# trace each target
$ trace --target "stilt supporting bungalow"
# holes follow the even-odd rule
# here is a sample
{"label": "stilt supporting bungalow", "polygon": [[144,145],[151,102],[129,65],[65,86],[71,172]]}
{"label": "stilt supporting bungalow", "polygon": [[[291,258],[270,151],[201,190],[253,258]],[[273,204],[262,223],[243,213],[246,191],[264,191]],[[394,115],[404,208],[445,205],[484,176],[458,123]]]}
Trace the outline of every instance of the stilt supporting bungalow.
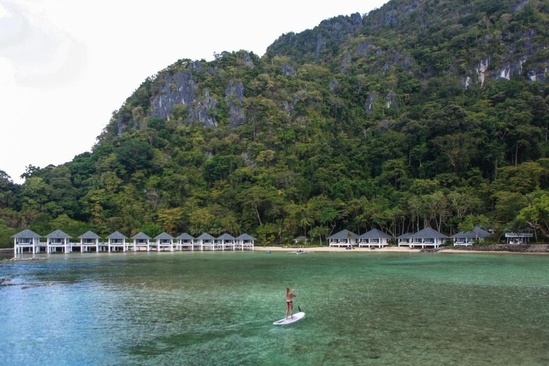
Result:
{"label": "stilt supporting bungalow", "polygon": [[225,250],[235,250],[235,239],[232,235],[225,233],[214,240],[218,249]]}
{"label": "stilt supporting bungalow", "polygon": [[43,247],[42,243],[40,242],[41,236],[33,231],[28,229],[27,229],[11,236],[14,240],[14,256],[27,252],[32,254],[39,253]]}
{"label": "stilt supporting bungalow", "polygon": [[128,245],[126,241],[127,237],[123,234],[119,233],[121,232],[116,231],[108,236],[107,238],[108,242],[108,253],[113,252],[120,251],[125,252],[127,249],[127,245]]}
{"label": "stilt supporting bungalow", "polygon": [[88,252],[99,252],[99,247],[100,239],[99,235],[98,235],[91,231],[89,231],[84,234],[80,236],[79,235],[80,243],[80,249],[81,253]]}
{"label": "stilt supporting bungalow", "polygon": [[150,236],[142,232],[139,232],[139,233],[135,235],[131,238],[133,242],[132,248],[134,252],[143,250],[146,251],[150,251]]}
{"label": "stilt supporting bungalow", "polygon": [[197,238],[200,248],[200,250],[209,250],[214,251],[215,249],[215,238],[209,234],[208,233],[204,233],[197,237]]}
{"label": "stilt supporting bungalow", "polygon": [[174,245],[173,241],[174,237],[169,234],[165,232],[164,232],[155,237],[155,241],[154,245],[156,246],[157,251],[160,251],[164,249],[171,251],[175,250],[174,249]]}
{"label": "stilt supporting bungalow", "polygon": [[70,240],[72,237],[60,230],[56,230],[46,236],[47,244],[47,253],[68,253],[72,252],[72,246]]}
{"label": "stilt supporting bungalow", "polygon": [[184,250],[193,251],[194,249],[194,242],[195,238],[188,233],[184,233],[176,237],[176,249],[179,250]]}
{"label": "stilt supporting bungalow", "polygon": [[254,251],[255,249],[255,238],[247,234],[243,234],[235,238],[235,250],[249,250]]}

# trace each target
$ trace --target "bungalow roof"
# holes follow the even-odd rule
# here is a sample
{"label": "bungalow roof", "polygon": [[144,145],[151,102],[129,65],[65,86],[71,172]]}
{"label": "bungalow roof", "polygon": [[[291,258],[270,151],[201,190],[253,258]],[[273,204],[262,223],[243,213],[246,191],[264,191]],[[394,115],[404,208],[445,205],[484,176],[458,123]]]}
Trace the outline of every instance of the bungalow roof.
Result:
{"label": "bungalow roof", "polygon": [[393,237],[392,236],[384,232],[377,229],[373,229],[359,236],[359,238],[364,239],[379,239],[377,238],[384,239],[390,239]]}
{"label": "bungalow roof", "polygon": [[184,233],[176,237],[176,239],[181,239],[185,240],[194,239],[194,237],[187,233]]}
{"label": "bungalow roof", "polygon": [[471,231],[466,232],[462,231],[451,236],[451,238],[456,239],[456,238],[467,239],[474,239],[478,237],[474,232],[469,232]]}
{"label": "bungalow roof", "polygon": [[468,239],[485,238],[491,235],[490,233],[484,230],[478,226],[477,226],[472,230],[474,231],[462,231],[456,234],[451,236],[451,238],[463,238]]}
{"label": "bungalow roof", "polygon": [[106,238],[109,239],[126,239],[127,237],[123,234],[118,231],[116,231],[112,233]]}
{"label": "bungalow roof", "polygon": [[91,231],[87,231],[87,232],[83,234],[78,237],[80,239],[98,239],[101,237],[95,233]]}
{"label": "bungalow roof", "polygon": [[11,236],[13,238],[19,239],[22,238],[41,238],[42,236],[29,229],[26,229],[22,231]]}
{"label": "bungalow roof", "polygon": [[410,234],[410,238],[441,238],[446,239],[449,237],[435,230],[430,227],[425,227],[425,228],[414,234]]}
{"label": "bungalow roof", "polygon": [[51,239],[68,239],[72,238],[71,236],[58,229],[47,235],[46,234],[46,238]]}
{"label": "bungalow roof", "polygon": [[204,233],[202,234],[198,237],[195,239],[202,240],[214,240],[215,238],[211,235],[207,233]]}
{"label": "bungalow roof", "polygon": [[339,232],[328,237],[328,239],[350,239],[348,238],[357,239],[358,237],[358,235],[346,229],[344,229]]}
{"label": "bungalow roof", "polygon": [[245,233],[241,235],[236,238],[238,240],[255,240],[255,238],[250,235]]}
{"label": "bungalow roof", "polygon": [[223,240],[234,240],[235,238],[235,237],[227,233],[225,233],[223,234],[216,239]]}
{"label": "bungalow roof", "polygon": [[171,235],[165,232],[162,232],[162,233],[156,236],[155,239],[158,240],[170,240],[175,238]]}
{"label": "bungalow roof", "polygon": [[487,237],[491,235],[492,234],[485,230],[484,230],[478,226],[475,226],[475,228],[473,230],[475,234],[477,234],[478,237],[483,238]]}
{"label": "bungalow roof", "polygon": [[148,235],[142,232],[137,233],[139,234],[134,235],[131,239],[138,240],[148,240],[152,238]]}

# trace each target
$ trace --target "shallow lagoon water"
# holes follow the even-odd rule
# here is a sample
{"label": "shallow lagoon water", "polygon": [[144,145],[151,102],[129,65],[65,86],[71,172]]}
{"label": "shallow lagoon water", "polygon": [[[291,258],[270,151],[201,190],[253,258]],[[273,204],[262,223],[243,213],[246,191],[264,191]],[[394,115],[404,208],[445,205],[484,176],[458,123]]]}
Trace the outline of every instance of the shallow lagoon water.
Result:
{"label": "shallow lagoon water", "polygon": [[[140,253],[44,255],[45,260],[0,262],[0,278],[12,279],[0,287],[0,361],[6,365],[397,365],[549,365],[549,256],[486,254],[401,253],[318,253],[303,255],[257,252]],[[297,291],[296,305],[306,312],[306,318],[290,326],[273,326],[272,322],[283,317],[285,310],[285,290],[288,286]]]}

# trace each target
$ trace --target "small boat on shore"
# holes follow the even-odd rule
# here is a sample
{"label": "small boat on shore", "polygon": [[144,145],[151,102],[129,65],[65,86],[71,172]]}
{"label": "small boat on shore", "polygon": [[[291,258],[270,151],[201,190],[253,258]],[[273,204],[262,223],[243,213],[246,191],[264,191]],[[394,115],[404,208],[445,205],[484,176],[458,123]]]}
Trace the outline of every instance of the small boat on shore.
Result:
{"label": "small boat on shore", "polygon": [[287,252],[290,254],[302,255],[303,254],[310,254],[314,252],[310,251],[306,251],[299,249],[301,250],[298,250],[294,252]]}

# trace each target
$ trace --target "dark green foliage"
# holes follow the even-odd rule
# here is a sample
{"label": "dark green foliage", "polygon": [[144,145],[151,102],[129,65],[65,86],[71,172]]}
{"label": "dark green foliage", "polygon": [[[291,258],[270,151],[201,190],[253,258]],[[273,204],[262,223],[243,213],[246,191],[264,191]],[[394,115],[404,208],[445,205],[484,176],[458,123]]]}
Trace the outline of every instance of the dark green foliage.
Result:
{"label": "dark green foliage", "polygon": [[239,159],[235,156],[230,156],[216,155],[205,163],[204,168],[204,179],[208,182],[212,183],[218,180],[223,180],[227,179],[230,175],[239,165]]}
{"label": "dark green foliage", "polygon": [[119,168],[117,172],[120,176],[125,178],[140,170],[145,170],[151,166],[152,150],[148,143],[134,139],[129,139],[120,144],[115,151],[116,159]]}

